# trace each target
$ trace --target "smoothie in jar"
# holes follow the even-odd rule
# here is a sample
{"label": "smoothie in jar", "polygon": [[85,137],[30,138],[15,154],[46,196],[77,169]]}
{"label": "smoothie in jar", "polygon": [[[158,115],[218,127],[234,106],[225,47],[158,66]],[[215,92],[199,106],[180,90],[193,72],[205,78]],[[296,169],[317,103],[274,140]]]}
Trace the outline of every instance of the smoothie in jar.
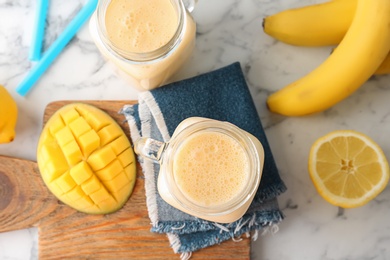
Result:
{"label": "smoothie in jar", "polygon": [[185,8],[181,0],[102,0],[90,22],[90,28],[91,34],[98,48],[105,58],[116,66],[118,73],[129,81],[130,85],[140,90],[149,90],[160,86],[168,81],[171,76],[179,70],[183,64],[191,55],[195,41],[196,25],[191,16]]}
{"label": "smoothie in jar", "polygon": [[206,132],[194,134],[184,141],[178,149],[173,160],[173,174],[178,187],[187,198],[194,203],[206,207],[218,207],[229,202],[244,192],[245,187],[248,181],[250,173],[250,164],[249,159],[243,147],[237,141],[225,134],[216,132]]}
{"label": "smoothie in jar", "polygon": [[105,17],[105,24],[108,37],[114,46],[126,52],[139,53],[145,53],[154,51],[167,44],[173,37],[178,27],[178,16],[171,2],[166,0],[112,0],[108,6]]}
{"label": "smoothie in jar", "polygon": [[199,117],[192,117],[184,120],[177,127],[168,143],[164,143],[148,138],[141,138],[135,142],[135,152],[145,157],[160,162],[160,169],[157,186],[159,194],[167,203],[176,208],[191,215],[207,220],[223,223],[229,223],[235,221],[244,215],[251,203],[256,193],[262,174],[264,159],[264,150],[258,139],[249,133],[230,123]]}

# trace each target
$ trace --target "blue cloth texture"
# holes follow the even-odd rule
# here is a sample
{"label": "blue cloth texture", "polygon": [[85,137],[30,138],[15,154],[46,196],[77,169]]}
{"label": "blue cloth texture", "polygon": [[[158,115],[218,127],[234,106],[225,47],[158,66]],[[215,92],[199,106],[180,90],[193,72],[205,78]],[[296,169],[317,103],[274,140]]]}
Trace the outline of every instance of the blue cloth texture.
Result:
{"label": "blue cloth texture", "polygon": [[140,93],[138,105],[125,105],[121,111],[129,123],[132,142],[136,141],[139,137],[150,137],[157,140],[167,142],[179,123],[189,117],[203,117],[232,123],[257,137],[264,147],[265,159],[262,177],[260,184],[254,199],[245,215],[240,219],[232,223],[224,224],[207,221],[189,215],[167,204],[159,195],[157,189],[157,179],[159,171],[159,164],[138,157],[145,176],[145,186],[149,215],[152,224],[151,231],[158,233],[166,233],[173,249],[176,253],[188,253],[220,243],[231,238],[236,239],[245,234],[255,236],[278,224],[284,217],[278,205],[277,196],[285,191],[286,187],[280,177],[267,139],[239,63],[237,62],[225,67],[188,79],[172,83],[156,89]]}

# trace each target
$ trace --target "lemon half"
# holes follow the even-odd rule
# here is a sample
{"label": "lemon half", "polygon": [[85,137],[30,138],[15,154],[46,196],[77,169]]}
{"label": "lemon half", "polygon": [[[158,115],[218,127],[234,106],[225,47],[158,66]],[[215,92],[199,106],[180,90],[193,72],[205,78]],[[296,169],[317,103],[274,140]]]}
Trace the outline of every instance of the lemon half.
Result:
{"label": "lemon half", "polygon": [[318,192],[325,200],[334,205],[345,208],[352,208],[364,205],[370,201],[383,191],[387,185],[389,180],[389,164],[380,146],[367,136],[361,133],[350,130],[338,130],[329,133],[316,141],[312,146],[310,151],[308,164],[310,176]]}

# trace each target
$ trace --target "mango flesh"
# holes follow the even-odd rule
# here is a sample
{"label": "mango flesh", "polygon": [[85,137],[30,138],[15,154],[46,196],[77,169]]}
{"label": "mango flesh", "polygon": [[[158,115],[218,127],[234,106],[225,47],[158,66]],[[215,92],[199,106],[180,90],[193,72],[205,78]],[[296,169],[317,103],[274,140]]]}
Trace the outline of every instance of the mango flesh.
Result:
{"label": "mango flesh", "polygon": [[136,178],[136,166],[134,153],[127,137],[119,125],[107,114],[96,107],[81,103],[72,103],[61,108],[48,120],[40,136],[37,151],[37,162],[42,177],[49,190],[62,202],[79,211],[91,214],[105,214],[114,212],[122,207],[132,193]]}

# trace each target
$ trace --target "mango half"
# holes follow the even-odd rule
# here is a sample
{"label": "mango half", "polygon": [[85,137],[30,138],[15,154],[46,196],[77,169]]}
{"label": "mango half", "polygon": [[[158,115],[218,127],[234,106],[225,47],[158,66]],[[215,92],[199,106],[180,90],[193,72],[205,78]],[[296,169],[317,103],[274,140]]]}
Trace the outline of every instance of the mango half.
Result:
{"label": "mango half", "polygon": [[105,214],[114,212],[121,208],[132,193],[136,178],[136,166],[134,153],[128,139],[123,131],[113,118],[95,106],[79,103],[72,103],[64,106],[54,113],[45,126],[40,136],[37,149],[37,160],[39,169],[44,182],[52,193],[62,202],[79,211],[91,214]]}

